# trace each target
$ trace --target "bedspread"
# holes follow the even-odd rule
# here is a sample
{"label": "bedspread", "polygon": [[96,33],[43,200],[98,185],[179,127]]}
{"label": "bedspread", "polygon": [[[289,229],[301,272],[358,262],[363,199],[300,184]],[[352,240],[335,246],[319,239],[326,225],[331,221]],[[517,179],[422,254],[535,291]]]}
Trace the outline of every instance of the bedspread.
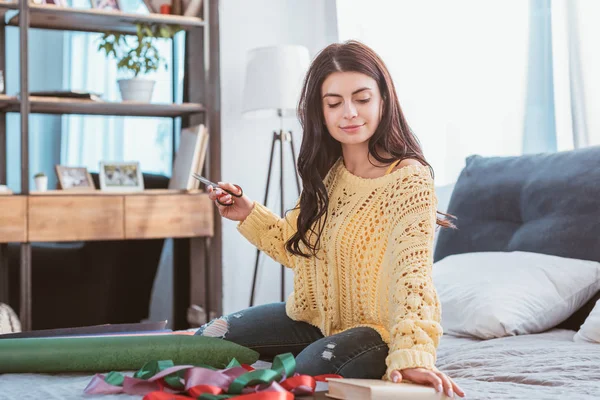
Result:
{"label": "bedspread", "polygon": [[477,340],[443,335],[438,350],[438,368],[453,378],[466,391],[468,399],[549,399],[600,399],[600,344],[576,343],[572,341],[574,332],[567,330],[553,330],[546,333],[508,337],[488,340]]}

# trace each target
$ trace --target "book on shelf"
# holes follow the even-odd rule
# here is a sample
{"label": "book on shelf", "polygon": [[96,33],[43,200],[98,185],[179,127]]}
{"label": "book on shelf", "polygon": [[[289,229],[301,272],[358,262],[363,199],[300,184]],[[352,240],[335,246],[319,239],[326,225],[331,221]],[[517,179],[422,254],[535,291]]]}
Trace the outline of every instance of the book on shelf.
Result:
{"label": "book on shelf", "polygon": [[409,383],[395,383],[381,380],[371,379],[330,378],[328,380],[328,393],[325,395],[330,398],[344,400],[400,400],[404,399],[417,400],[430,400],[449,399],[443,392],[438,392],[433,388],[428,386]]}
{"label": "book on shelf", "polygon": [[35,97],[44,97],[59,98],[77,100],[83,100],[96,101],[100,102],[103,101],[99,95],[94,93],[79,91],[69,91],[60,90],[56,91],[33,91],[29,93],[30,96]]}
{"label": "book on shelf", "polygon": [[169,189],[191,190],[198,189],[199,185],[199,181],[193,178],[192,173],[202,174],[208,146],[209,135],[205,125],[202,124],[183,129],[181,133],[179,147],[176,153],[172,176],[169,182]]}

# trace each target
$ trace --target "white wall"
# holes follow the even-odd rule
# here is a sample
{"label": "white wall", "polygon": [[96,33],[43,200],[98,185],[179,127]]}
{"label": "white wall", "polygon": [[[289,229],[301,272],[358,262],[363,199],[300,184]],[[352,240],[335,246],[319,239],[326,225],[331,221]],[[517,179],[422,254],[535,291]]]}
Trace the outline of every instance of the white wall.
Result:
{"label": "white wall", "polygon": [[[335,0],[222,0],[220,7],[220,33],[222,124],[222,180],[240,184],[251,199],[263,202],[271,143],[273,130],[279,129],[279,122],[277,118],[261,120],[242,117],[242,95],[245,73],[246,51],[256,47],[284,44],[295,44],[307,46],[312,57],[325,46],[337,40]],[[248,308],[256,249],[238,233],[234,222],[223,220],[223,302],[224,314]],[[261,260],[255,305],[280,301],[280,266],[263,254]],[[297,198],[296,184],[294,179],[290,151],[286,148],[286,198],[284,204],[286,210],[293,206]],[[275,170],[273,174],[267,206],[275,212],[279,211],[279,157],[274,158]],[[301,135],[299,123],[293,119],[285,121],[284,129],[292,129],[295,135],[296,151],[300,149]],[[286,279],[286,296],[292,291],[292,276],[289,270]]]}

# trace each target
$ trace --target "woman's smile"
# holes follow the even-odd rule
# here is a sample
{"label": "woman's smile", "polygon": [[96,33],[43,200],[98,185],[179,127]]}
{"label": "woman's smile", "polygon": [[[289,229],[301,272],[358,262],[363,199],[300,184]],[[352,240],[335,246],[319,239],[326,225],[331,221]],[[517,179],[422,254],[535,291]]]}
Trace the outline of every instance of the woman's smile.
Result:
{"label": "woman's smile", "polygon": [[365,124],[363,123],[358,125],[356,124],[344,126],[339,127],[345,132],[348,133],[355,133],[359,131]]}

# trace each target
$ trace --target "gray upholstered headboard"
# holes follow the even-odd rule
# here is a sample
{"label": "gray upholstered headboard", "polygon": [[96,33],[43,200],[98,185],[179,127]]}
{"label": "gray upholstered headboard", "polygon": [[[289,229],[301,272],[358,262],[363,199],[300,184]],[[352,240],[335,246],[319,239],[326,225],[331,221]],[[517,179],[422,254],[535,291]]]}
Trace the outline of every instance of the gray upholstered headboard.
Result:
{"label": "gray upholstered headboard", "polygon": [[[525,251],[600,262],[600,146],[571,151],[511,157],[492,157],[470,156],[456,184],[448,208],[448,213],[457,216],[457,230],[445,229],[440,232],[433,259],[438,261],[449,255],[471,252],[500,251]],[[573,322],[574,315],[563,328],[578,329],[579,320]]]}

